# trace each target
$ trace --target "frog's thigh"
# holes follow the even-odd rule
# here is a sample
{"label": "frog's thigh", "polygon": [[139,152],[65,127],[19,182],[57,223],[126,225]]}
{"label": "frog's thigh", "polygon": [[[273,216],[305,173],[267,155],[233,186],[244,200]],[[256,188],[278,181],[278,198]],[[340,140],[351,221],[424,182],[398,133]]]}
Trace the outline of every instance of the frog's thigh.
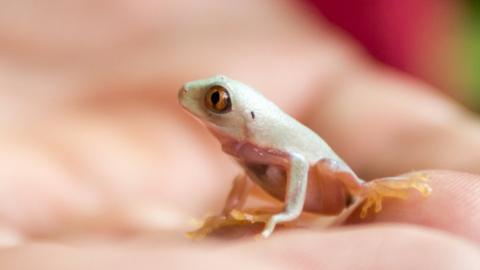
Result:
{"label": "frog's thigh", "polygon": [[363,187],[365,182],[361,179],[343,162],[332,159],[325,158],[318,161],[315,165],[316,172],[320,175],[323,176],[335,178],[341,181],[352,194],[356,194],[360,192]]}

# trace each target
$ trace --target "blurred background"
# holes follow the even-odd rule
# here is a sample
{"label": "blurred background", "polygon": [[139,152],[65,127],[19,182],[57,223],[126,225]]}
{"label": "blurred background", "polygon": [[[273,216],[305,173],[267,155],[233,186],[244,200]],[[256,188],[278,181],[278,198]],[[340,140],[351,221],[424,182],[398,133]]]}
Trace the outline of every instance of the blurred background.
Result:
{"label": "blurred background", "polygon": [[477,73],[480,69],[480,2],[475,0],[447,1],[417,1],[413,0],[399,1],[389,0],[385,1],[379,0],[339,1],[312,0],[320,13],[333,23],[349,33],[365,47],[371,55],[382,62],[393,66],[431,84],[462,101],[475,110],[480,110],[480,77]]}
{"label": "blurred background", "polygon": [[[188,58],[176,42],[186,47],[197,39],[199,49],[205,54],[205,40],[216,32],[226,47],[246,50],[253,35],[269,35],[272,39],[284,34],[279,31],[286,21],[266,13],[255,4],[249,9],[249,4],[240,5],[231,3],[230,16],[222,9],[224,5],[216,1],[209,1],[202,4],[182,0],[176,4],[160,1],[55,1],[23,1],[4,1],[0,19],[1,63],[3,81],[13,84],[2,87],[3,91],[19,92],[13,89],[29,89],[29,97],[41,92],[40,88],[61,89],[56,95],[64,96],[68,86],[78,83],[109,81],[109,77],[127,73],[126,80],[147,84],[152,82],[152,77],[167,76],[165,71],[173,72],[176,67],[188,68],[188,63],[178,60]],[[466,104],[474,110],[480,110],[480,78],[476,75],[480,64],[480,34],[479,25],[480,3],[474,0],[448,1],[342,0],[301,0],[276,3],[270,10],[279,10],[286,5],[309,16],[318,16],[318,28],[324,28],[324,18],[342,30],[345,35],[352,37],[376,59],[425,81]],[[300,32],[305,31],[305,26],[300,21],[290,26]],[[245,45],[238,41],[232,45],[231,37],[243,35]],[[190,58],[191,63],[206,60],[195,56]],[[22,76],[22,83],[18,83],[17,76]],[[55,82],[49,83],[50,77],[54,77]],[[163,71],[168,62],[171,67]],[[51,75],[50,72],[58,72],[58,76]],[[261,28],[254,31],[249,31],[253,27]],[[153,62],[163,62],[154,66]],[[311,10],[317,14],[309,14]]]}

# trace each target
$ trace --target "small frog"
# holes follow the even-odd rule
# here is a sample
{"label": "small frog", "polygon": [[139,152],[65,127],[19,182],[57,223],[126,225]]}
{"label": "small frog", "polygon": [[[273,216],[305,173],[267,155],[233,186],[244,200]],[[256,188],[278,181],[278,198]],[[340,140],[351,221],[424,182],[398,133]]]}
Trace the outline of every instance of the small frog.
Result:
{"label": "small frog", "polygon": [[[354,203],[364,201],[360,217],[365,217],[372,206],[377,213],[381,210],[383,197],[407,198],[409,189],[414,188],[427,197],[431,192],[427,175],[420,173],[403,176],[380,178],[367,182],[359,178],[353,171],[327,144],[320,136],[285,113],[269,100],[249,86],[223,76],[219,75],[210,78],[188,82],[179,91],[178,98],[181,105],[202,122],[219,141],[224,152],[234,157],[245,173],[235,178],[234,183],[221,214],[208,218],[200,229],[191,233],[191,237],[202,237],[221,227],[247,221],[266,223],[261,235],[266,238],[272,234],[277,224],[292,221],[298,218],[303,211],[327,215],[338,216]],[[283,210],[277,213],[263,214],[242,212],[243,207],[251,189],[252,183],[256,184],[273,197],[284,202]]]}

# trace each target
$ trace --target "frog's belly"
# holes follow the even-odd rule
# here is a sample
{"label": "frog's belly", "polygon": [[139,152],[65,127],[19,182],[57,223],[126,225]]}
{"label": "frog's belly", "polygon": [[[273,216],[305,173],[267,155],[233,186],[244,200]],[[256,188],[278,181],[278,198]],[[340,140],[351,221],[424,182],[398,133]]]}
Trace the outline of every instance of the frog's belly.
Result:
{"label": "frog's belly", "polygon": [[[222,149],[227,153],[235,157],[239,163],[245,170],[250,178],[265,191],[279,200],[284,201],[287,183],[287,170],[290,166],[290,160],[287,154],[276,149],[263,148],[247,142],[238,142],[234,140],[226,141],[222,145]],[[307,211],[329,215],[334,215],[339,213],[347,206],[351,203],[351,198],[347,190],[341,181],[327,174],[322,175],[317,171],[313,165],[309,170],[309,177],[305,205],[303,210]]]}
{"label": "frog's belly", "polygon": [[280,166],[274,165],[270,165],[254,163],[248,163],[243,165],[246,171],[248,176],[258,185],[265,191],[271,195],[279,200],[283,201],[285,196],[286,188],[286,171]]}
{"label": "frog's belly", "polygon": [[[352,198],[348,191],[341,181],[332,177],[317,174],[315,169],[309,169],[309,176],[306,199],[304,207],[305,211],[318,213],[326,215],[334,215],[338,214],[352,203]],[[248,176],[259,186],[268,193],[279,200],[284,201],[286,192],[287,178],[287,172],[283,167],[276,165],[269,165],[257,163],[242,164],[246,171]]]}

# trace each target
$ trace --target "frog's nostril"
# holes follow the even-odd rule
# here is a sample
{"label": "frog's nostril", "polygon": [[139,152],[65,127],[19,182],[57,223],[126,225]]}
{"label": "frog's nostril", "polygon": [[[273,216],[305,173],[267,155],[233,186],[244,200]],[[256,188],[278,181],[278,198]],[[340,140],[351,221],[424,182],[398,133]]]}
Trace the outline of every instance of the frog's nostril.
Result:
{"label": "frog's nostril", "polygon": [[182,99],[187,92],[188,91],[184,88],[186,87],[182,87],[179,91],[178,94],[178,98],[181,99]]}

